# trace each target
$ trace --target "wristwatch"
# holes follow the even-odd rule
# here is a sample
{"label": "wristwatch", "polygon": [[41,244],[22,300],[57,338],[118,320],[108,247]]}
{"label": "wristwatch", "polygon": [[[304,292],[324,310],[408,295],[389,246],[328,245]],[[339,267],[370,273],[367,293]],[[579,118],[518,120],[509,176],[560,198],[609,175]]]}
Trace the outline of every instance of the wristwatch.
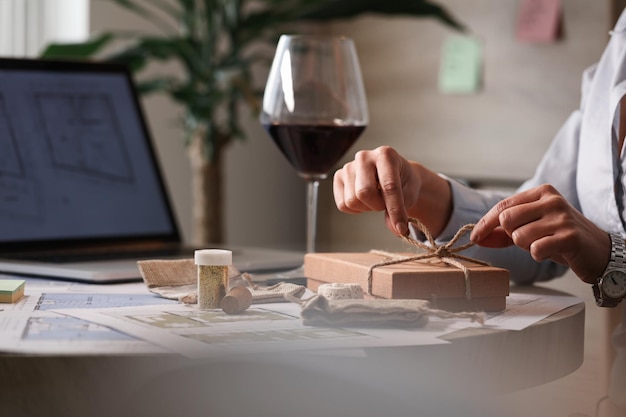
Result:
{"label": "wristwatch", "polygon": [[605,270],[602,275],[593,286],[593,290],[597,305],[601,307],[616,307],[626,296],[626,245],[623,238],[616,234],[609,234],[611,241],[611,253],[610,260]]}

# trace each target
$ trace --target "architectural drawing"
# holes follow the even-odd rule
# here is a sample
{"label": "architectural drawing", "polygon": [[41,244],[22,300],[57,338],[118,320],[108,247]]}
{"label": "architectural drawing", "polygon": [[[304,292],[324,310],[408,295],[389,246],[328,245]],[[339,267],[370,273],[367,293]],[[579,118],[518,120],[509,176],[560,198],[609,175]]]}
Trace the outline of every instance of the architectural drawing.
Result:
{"label": "architectural drawing", "polygon": [[37,212],[36,198],[33,183],[26,177],[26,173],[24,167],[24,161],[19,151],[18,142],[12,122],[6,107],[6,102],[4,96],[0,93],[0,213],[5,214],[11,214],[21,216],[34,216]]}
{"label": "architectural drawing", "polygon": [[8,176],[20,178],[24,176],[23,162],[18,150],[17,142],[12,124],[8,114],[7,114],[4,96],[0,93],[0,176],[4,177]]}
{"label": "architectural drawing", "polygon": [[237,315],[228,315],[219,310],[199,310],[195,311],[172,312],[164,311],[153,314],[139,315],[130,315],[126,316],[127,319],[137,321],[147,325],[157,327],[161,329],[188,328],[197,328],[231,322],[245,322],[269,320],[293,320],[293,317],[272,311],[266,310],[249,310]]}
{"label": "architectural drawing", "polygon": [[42,122],[46,141],[49,147],[52,166],[56,169],[67,171],[98,179],[126,183],[130,183],[134,181],[130,158],[122,137],[122,133],[110,98],[107,94],[78,92],[76,93],[38,93],[34,95],[36,109]]}
{"label": "architectural drawing", "polygon": [[114,341],[132,341],[136,339],[110,328],[71,317],[63,316],[58,317],[46,316],[29,318],[28,323],[24,330],[23,340],[32,341],[36,340],[57,341],[83,341],[87,340]]}
{"label": "architectural drawing", "polygon": [[99,294],[87,293],[42,293],[36,303],[35,310],[43,311],[64,309],[71,308],[113,308],[160,304],[177,304],[177,301],[158,297],[153,294],[109,294],[103,293]]}

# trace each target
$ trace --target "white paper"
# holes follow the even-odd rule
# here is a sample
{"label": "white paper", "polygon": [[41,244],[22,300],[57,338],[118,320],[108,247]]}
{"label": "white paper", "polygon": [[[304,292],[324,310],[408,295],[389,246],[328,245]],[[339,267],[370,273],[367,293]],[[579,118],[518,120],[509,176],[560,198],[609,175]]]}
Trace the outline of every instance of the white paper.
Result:
{"label": "white paper", "polygon": [[348,328],[317,327],[304,326],[299,316],[300,306],[292,303],[259,304],[238,315],[228,315],[219,310],[201,310],[193,306],[178,305],[134,307],[117,309],[61,310],[62,313],[110,327],[189,357],[207,357],[224,354],[330,349],[349,349],[369,347],[446,344],[439,337],[451,331],[443,321],[418,329]]}
{"label": "white paper", "polygon": [[[545,295],[528,293],[511,293],[507,298],[507,302],[506,311],[487,313],[484,327],[495,329],[520,331],[556,313],[574,305],[585,302],[581,299],[573,296],[549,295]],[[458,321],[450,326],[457,329],[475,327],[480,327],[480,324],[460,321]]]}
{"label": "white paper", "polygon": [[58,313],[66,308],[92,308],[115,307],[145,304],[160,304],[171,301],[162,299],[147,291],[145,284],[137,283],[108,286],[44,280],[28,278],[26,282],[24,297],[16,303],[8,304],[0,304],[0,351],[26,353],[65,354],[92,354],[97,353],[120,354],[143,353],[165,353],[164,349],[157,346],[107,327]]}
{"label": "white paper", "polygon": [[[24,298],[15,304],[0,304],[0,351],[35,353],[75,354],[80,353],[108,353],[112,354],[177,352],[189,356],[209,356],[215,354],[253,351],[298,350],[332,351],[387,346],[426,345],[447,343],[440,336],[461,329],[481,326],[466,319],[443,320],[433,316],[426,327],[412,330],[364,328],[320,328],[303,326],[299,317],[300,305],[289,303],[255,305],[243,314],[230,316],[218,311],[205,311],[160,298],[149,292],[143,283],[104,285],[83,284],[59,281],[27,279]],[[507,299],[507,309],[502,312],[487,314],[486,327],[505,330],[521,330],[565,308],[583,302],[578,297],[513,293]]]}
{"label": "white paper", "polygon": [[123,354],[144,353],[148,354],[165,352],[162,348],[102,326],[65,315],[50,312],[29,314],[22,312],[11,312],[0,315],[0,351],[7,352],[26,353],[57,354],[61,355],[72,354]]}

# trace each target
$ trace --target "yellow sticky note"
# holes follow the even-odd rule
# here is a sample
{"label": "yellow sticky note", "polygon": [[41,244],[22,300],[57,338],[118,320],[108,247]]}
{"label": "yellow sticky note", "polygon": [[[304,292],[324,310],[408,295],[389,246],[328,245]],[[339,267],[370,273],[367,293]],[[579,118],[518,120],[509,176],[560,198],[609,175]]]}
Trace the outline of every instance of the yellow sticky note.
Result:
{"label": "yellow sticky note", "polygon": [[22,298],[24,294],[25,280],[4,279],[0,279],[0,303],[13,303],[17,301]]}
{"label": "yellow sticky note", "polygon": [[480,40],[472,36],[460,36],[456,35],[448,38],[444,43],[442,53],[441,65],[439,75],[439,90],[444,93],[452,94],[459,93],[472,93],[476,92],[480,89],[482,82],[482,44]]}

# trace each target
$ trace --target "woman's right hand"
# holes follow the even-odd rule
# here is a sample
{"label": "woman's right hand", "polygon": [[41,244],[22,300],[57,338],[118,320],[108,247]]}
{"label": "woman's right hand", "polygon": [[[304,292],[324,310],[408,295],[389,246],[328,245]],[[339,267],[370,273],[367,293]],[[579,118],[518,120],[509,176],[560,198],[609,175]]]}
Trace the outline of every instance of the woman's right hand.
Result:
{"label": "woman's right hand", "polygon": [[[357,152],[353,161],[347,163],[334,174],[333,188],[335,203],[340,211],[352,214],[373,211],[384,211],[386,224],[389,230],[398,235],[408,235],[408,217],[416,217],[426,224],[434,235],[443,228],[451,211],[451,200],[449,186],[446,180],[419,164],[405,159],[395,150],[388,146],[382,146],[372,150]],[[430,203],[440,208],[443,204],[447,209],[441,220],[441,210],[433,217]]]}

